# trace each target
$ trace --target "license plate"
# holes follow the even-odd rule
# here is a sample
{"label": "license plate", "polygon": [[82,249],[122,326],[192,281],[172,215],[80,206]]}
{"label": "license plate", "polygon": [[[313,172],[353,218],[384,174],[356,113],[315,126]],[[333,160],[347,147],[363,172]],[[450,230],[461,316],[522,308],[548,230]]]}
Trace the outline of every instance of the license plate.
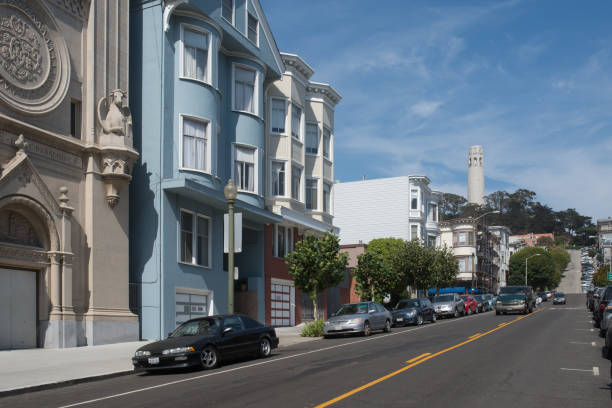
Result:
{"label": "license plate", "polygon": [[404,320],[403,318],[397,318],[396,321],[400,322]]}
{"label": "license plate", "polygon": [[159,364],[159,357],[152,357],[148,359],[148,363],[151,364]]}

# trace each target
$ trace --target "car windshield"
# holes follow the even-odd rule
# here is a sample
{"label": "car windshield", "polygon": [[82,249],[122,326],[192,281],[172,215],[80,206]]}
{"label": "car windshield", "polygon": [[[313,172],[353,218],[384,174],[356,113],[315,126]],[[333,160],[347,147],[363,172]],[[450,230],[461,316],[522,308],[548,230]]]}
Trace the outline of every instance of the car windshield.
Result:
{"label": "car windshield", "polygon": [[201,319],[199,320],[194,320],[186,322],[176,328],[174,332],[170,334],[170,338],[186,336],[215,335],[219,329],[219,325],[217,319]]}
{"label": "car windshield", "polygon": [[442,296],[437,296],[434,298],[434,302],[450,302],[454,300],[454,296],[452,295],[440,295]]}
{"label": "car windshield", "polygon": [[525,288],[523,287],[502,287],[500,291],[500,295],[515,295],[524,294],[525,292]]}
{"label": "car windshield", "polygon": [[344,305],[337,311],[336,315],[343,315],[360,314],[364,314],[368,313],[368,304],[366,303],[359,303],[357,304],[348,304]]}
{"label": "car windshield", "polygon": [[559,297],[563,297],[564,295],[564,293],[557,293],[556,296]]}
{"label": "car windshield", "polygon": [[419,306],[419,304],[418,300],[414,299],[409,299],[411,300],[402,300],[396,305],[395,309],[413,308]]}

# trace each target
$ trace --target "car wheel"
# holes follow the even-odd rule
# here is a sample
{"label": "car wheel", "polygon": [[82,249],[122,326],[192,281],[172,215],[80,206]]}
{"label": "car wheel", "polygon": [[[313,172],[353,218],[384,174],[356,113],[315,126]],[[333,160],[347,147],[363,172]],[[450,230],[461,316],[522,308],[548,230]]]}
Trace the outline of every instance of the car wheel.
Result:
{"label": "car wheel", "polygon": [[205,369],[211,369],[215,368],[218,364],[219,360],[218,352],[217,352],[216,348],[211,345],[206,345],[200,354],[201,366]]}
{"label": "car wheel", "polygon": [[437,317],[435,313],[433,313],[432,316],[431,322],[434,323],[437,321]]}
{"label": "car wheel", "polygon": [[417,316],[416,325],[418,326],[422,325],[423,321],[423,319],[421,315],[419,315]]}
{"label": "car wheel", "polygon": [[362,335],[365,336],[369,336],[371,333],[370,325],[368,321],[367,320],[364,324],[364,329]]}
{"label": "car wheel", "polygon": [[385,326],[384,328],[384,332],[387,333],[391,331],[391,325],[389,320],[386,320]]}
{"label": "car wheel", "polygon": [[456,308],[453,316],[455,318],[456,318],[460,316],[460,314],[458,310]]}
{"label": "car wheel", "polygon": [[599,337],[604,338],[606,335],[606,330],[600,329],[599,332]]}
{"label": "car wheel", "polygon": [[259,350],[259,356],[264,358],[270,356],[271,352],[271,345],[269,340],[267,337],[263,337],[260,341]]}
{"label": "car wheel", "polygon": [[496,311],[496,315],[500,315],[502,313],[500,311]]}
{"label": "car wheel", "polygon": [[473,313],[472,312],[471,308],[468,308],[467,313],[468,317],[469,316]]}

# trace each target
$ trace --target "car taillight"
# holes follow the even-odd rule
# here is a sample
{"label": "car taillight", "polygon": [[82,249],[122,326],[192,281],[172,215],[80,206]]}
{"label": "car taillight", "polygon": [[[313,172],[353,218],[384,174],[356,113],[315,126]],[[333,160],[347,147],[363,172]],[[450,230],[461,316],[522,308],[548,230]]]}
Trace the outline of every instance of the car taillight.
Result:
{"label": "car taillight", "polygon": [[600,303],[600,309],[603,310],[606,308],[606,305],[602,303],[601,305]]}

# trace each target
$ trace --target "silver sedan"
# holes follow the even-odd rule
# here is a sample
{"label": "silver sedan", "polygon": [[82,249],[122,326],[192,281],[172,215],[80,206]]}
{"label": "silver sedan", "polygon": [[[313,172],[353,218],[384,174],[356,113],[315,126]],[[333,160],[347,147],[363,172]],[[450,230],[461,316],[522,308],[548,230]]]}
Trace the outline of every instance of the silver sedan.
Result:
{"label": "silver sedan", "polygon": [[344,305],[325,322],[323,330],[326,338],[336,335],[358,333],[368,337],[373,330],[382,330],[385,332],[391,331],[392,314],[377,302],[358,302]]}

